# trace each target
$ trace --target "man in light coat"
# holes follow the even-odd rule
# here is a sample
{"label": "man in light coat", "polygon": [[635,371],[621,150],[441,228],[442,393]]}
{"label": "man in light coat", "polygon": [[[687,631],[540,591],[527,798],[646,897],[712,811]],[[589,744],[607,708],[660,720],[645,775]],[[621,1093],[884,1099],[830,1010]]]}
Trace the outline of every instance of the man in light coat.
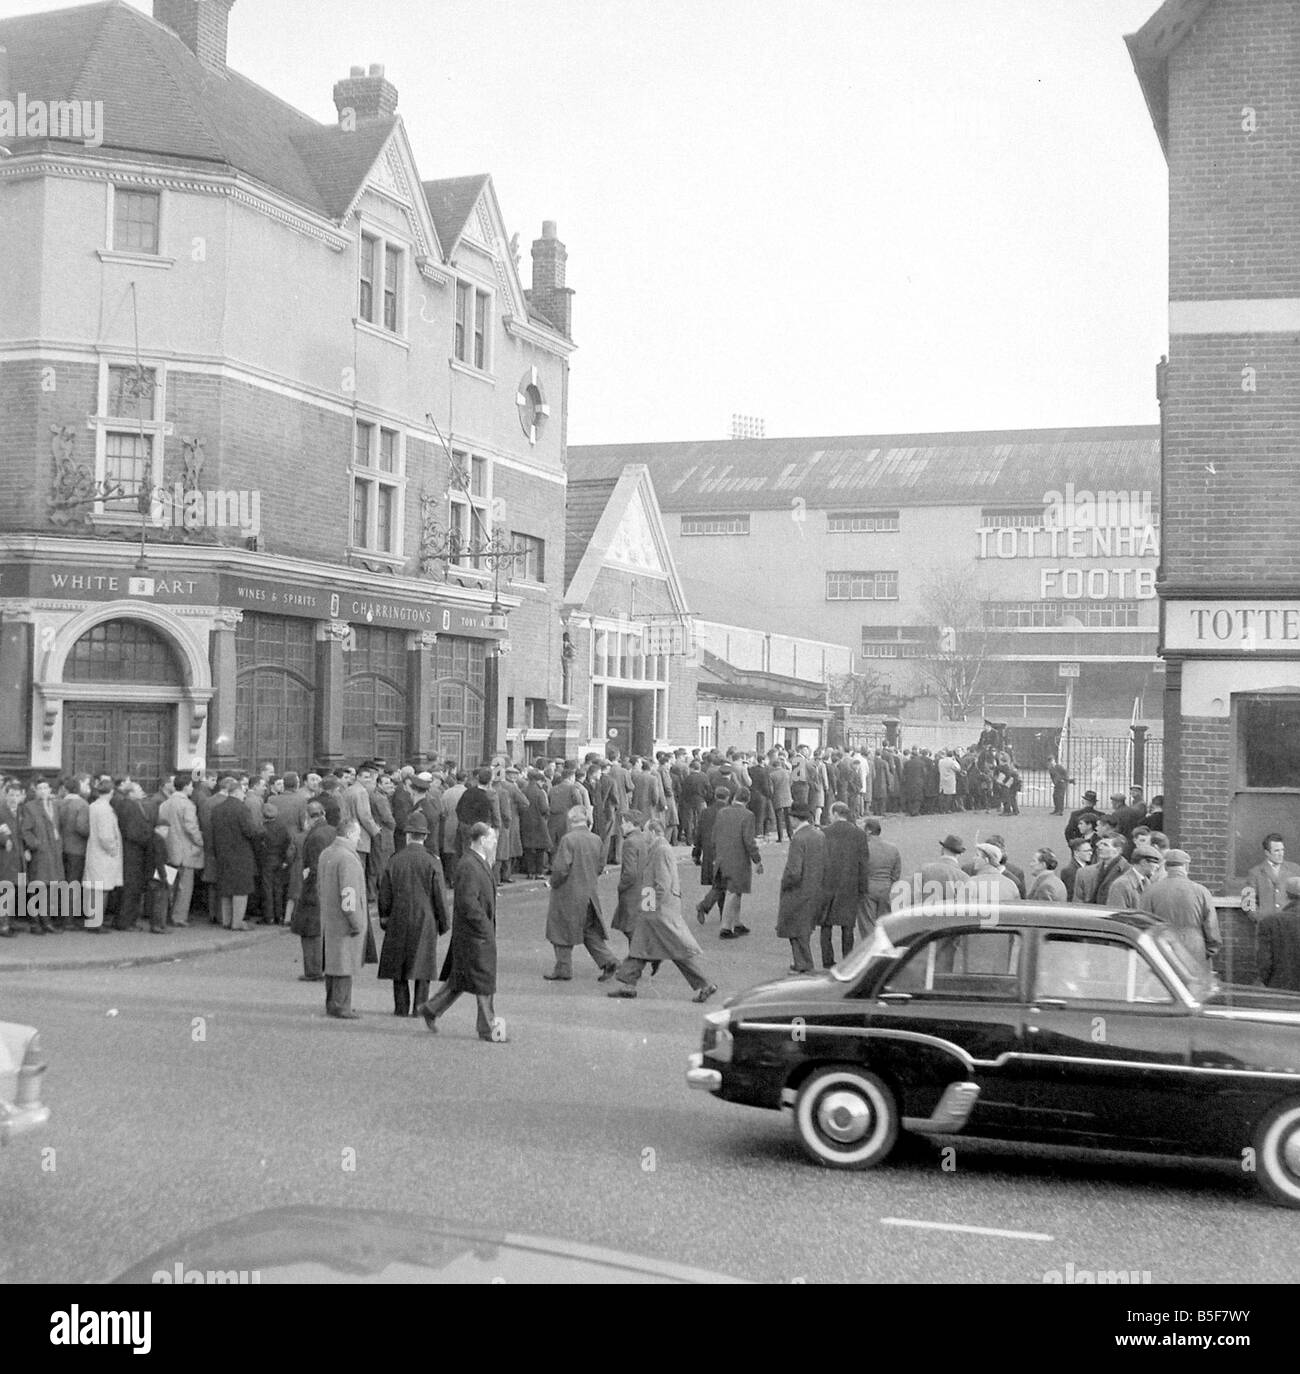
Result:
{"label": "man in light coat", "polygon": [[205,851],[196,808],[193,801],[194,781],[190,775],[177,773],[174,778],[174,790],[159,809],[159,821],[167,826],[165,845],[168,865],[177,870],[173,891],[172,923],[179,927],[188,926],[190,909],[196,872],[201,872],[205,864]]}
{"label": "man in light coat", "polygon": [[1142,893],[1162,874],[1163,858],[1159,850],[1145,843],[1139,843],[1134,846],[1130,867],[1111,883],[1106,900],[1107,905],[1117,909],[1138,910]]}
{"label": "man in light coat", "polygon": [[1285,842],[1282,835],[1275,832],[1266,836],[1262,843],[1263,860],[1248,871],[1246,889],[1250,892],[1243,891],[1243,896],[1249,904],[1247,910],[1252,910],[1260,917],[1270,915],[1282,909],[1287,903],[1285,891],[1287,881],[1293,877],[1300,877],[1300,866],[1286,859]]}
{"label": "man in light coat", "polygon": [[[822,883],[826,841],[824,831],[810,824],[810,812],[807,807],[791,808],[790,819],[793,826],[786,863],[781,882],[776,935],[790,941],[793,959],[791,972],[802,973],[812,972],[811,934],[820,914],[823,901]],[[850,809],[852,803],[835,803]]]}
{"label": "man in light coat", "polygon": [[1063,903],[1068,900],[1065,886],[1057,871],[1059,862],[1054,852],[1049,848],[1042,848],[1036,851],[1030,866],[1031,883],[1026,900],[1038,902]]}
{"label": "man in light coat", "polygon": [[83,882],[83,908],[86,916],[84,929],[91,933],[106,933],[113,928],[104,924],[105,908],[108,893],[123,886],[123,848],[119,825],[112,803],[114,789],[111,780],[105,779],[97,783],[95,799],[89,807],[89,830]]}
{"label": "man in light coat", "polygon": [[599,981],[608,981],[617,972],[618,960],[609,947],[597,887],[604,860],[602,840],[591,831],[589,814],[584,806],[576,805],[568,811],[568,830],[559,841],[553,857],[545,938],[554,946],[555,960],[553,971],[542,976],[548,981],[567,981],[572,979],[572,954],[575,945],[583,944],[601,971]]}
{"label": "man in light coat", "polygon": [[644,827],[647,845],[636,922],[630,938],[628,956],[616,970],[617,985],[607,996],[628,999],[637,997],[636,985],[646,964],[671,959],[695,993],[694,1002],[705,1003],[718,989],[705,974],[701,965],[702,951],[683,918],[677,865],[662,822],[651,818]]}
{"label": "man in light coat", "polygon": [[351,1008],[353,980],[362,973],[368,912],[365,869],[357,851],[361,827],[354,818],[341,823],[336,839],[322,853],[318,864],[317,881],[322,934],[324,942],[324,968],[326,987],[326,1015],[338,1019],[359,1019],[360,1014]]}
{"label": "man in light coat", "polygon": [[1192,956],[1207,967],[1223,946],[1213,897],[1207,888],[1192,881],[1189,876],[1190,857],[1184,850],[1170,849],[1164,856],[1166,876],[1146,889],[1139,900],[1139,909],[1153,914],[1171,925],[1180,941]]}

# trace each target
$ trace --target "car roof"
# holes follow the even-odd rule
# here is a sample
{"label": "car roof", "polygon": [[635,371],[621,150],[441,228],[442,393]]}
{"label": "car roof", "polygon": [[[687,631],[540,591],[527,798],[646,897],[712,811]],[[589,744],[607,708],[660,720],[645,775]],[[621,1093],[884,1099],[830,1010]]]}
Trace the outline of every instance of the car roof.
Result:
{"label": "car roof", "polygon": [[1072,903],[1004,902],[1000,903],[954,900],[902,909],[884,918],[885,931],[893,943],[909,943],[920,934],[940,929],[968,927],[975,922],[990,930],[1006,928],[1029,927],[1059,931],[1113,933],[1117,924],[1128,927],[1134,935],[1159,927],[1163,922],[1149,913]]}

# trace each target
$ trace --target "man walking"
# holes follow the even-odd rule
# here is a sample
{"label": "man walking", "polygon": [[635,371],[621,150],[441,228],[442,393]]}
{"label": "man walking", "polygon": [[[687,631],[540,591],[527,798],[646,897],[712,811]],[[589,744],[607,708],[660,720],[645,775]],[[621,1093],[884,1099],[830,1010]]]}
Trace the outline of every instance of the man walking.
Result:
{"label": "man walking", "polygon": [[671,959],[695,993],[694,1002],[705,1003],[717,990],[704,973],[701,965],[702,951],[683,919],[677,865],[662,822],[652,819],[645,824],[646,848],[636,922],[630,937],[628,957],[619,965],[616,974],[618,985],[606,995],[615,998],[633,998],[637,996],[636,985],[646,964]]}
{"label": "man walking", "polygon": [[318,888],[321,925],[324,944],[324,968],[326,988],[326,1015],[337,1019],[359,1019],[360,1014],[351,1009],[353,982],[363,969],[366,930],[369,922],[365,868],[356,850],[361,830],[359,822],[354,819],[341,822],[336,839],[321,854],[318,866]]}
{"label": "man walking", "polygon": [[847,956],[854,946],[856,930],[866,903],[870,884],[869,843],[866,833],[850,820],[848,805],[836,802],[831,808],[832,822],[825,830],[825,846],[822,884],[823,900],[817,923],[819,927],[822,963],[824,968],[830,968],[834,963],[832,935],[835,927],[839,927],[841,934],[841,957]]}
{"label": "man walking", "polygon": [[442,986],[433,997],[415,1007],[430,1031],[437,1032],[437,1019],[465,992],[476,997],[476,1027],[479,1038],[487,1043],[504,1043],[508,1040],[504,1020],[496,1015],[493,1000],[496,989],[497,962],[494,869],[497,835],[489,824],[479,821],[471,824],[466,835],[467,847],[456,869],[450,945],[441,973]]}
{"label": "man walking", "polygon": [[600,970],[599,981],[608,981],[617,970],[618,961],[607,943],[607,932],[597,890],[597,882],[603,870],[602,841],[591,831],[587,808],[578,804],[568,811],[568,831],[560,840],[553,856],[546,930],[546,937],[555,949],[554,970],[542,976],[548,981],[571,981],[573,947],[582,943]]}
{"label": "man walking", "polygon": [[720,938],[729,940],[748,933],[750,929],[740,921],[742,896],[752,890],[753,873],[763,874],[763,866],[755,838],[753,814],[748,809],[749,791],[741,788],[735,792],[730,803],[721,807],[714,821],[712,837],[714,853],[714,886],[725,890]]}
{"label": "man walking", "polygon": [[[394,997],[394,1015],[406,1016],[427,999],[429,987],[436,977],[436,939],[450,929],[440,862],[425,848],[424,841],[430,832],[427,820],[419,810],[408,812],[405,834],[412,840],[397,850],[381,876],[378,897],[378,911],[384,936],[377,977],[392,981]],[[409,983],[415,982],[414,1005]]]}
{"label": "man walking", "polygon": [[630,950],[632,938],[639,918],[651,837],[643,827],[645,820],[638,811],[633,810],[625,813],[621,820],[624,828],[616,913],[611,927],[628,937]]}
{"label": "man walking", "polygon": [[[810,824],[810,814],[807,808],[792,809],[790,818],[794,826],[781,881],[776,935],[790,941],[793,959],[791,972],[804,973],[813,971],[811,948],[811,934],[820,914],[823,901],[822,883],[824,870],[826,837],[821,829]],[[850,804],[837,802],[834,806],[842,806],[849,812]],[[823,944],[824,950],[830,946],[827,939]]]}

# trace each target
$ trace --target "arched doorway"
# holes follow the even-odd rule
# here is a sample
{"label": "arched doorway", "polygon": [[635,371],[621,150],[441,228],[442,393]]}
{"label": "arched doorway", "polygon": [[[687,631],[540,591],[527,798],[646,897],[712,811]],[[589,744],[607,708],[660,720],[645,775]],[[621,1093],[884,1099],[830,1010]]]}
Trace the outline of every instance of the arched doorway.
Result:
{"label": "arched doorway", "polygon": [[349,761],[360,762],[368,758],[382,758],[395,765],[406,758],[407,664],[406,631],[360,626],[355,628],[344,657],[345,681],[343,705],[343,753]]}
{"label": "arched doorway", "polygon": [[65,771],[130,775],[148,786],[174,771],[176,752],[176,709],[174,705],[111,698],[111,688],[181,689],[184,682],[181,666],[170,642],[158,631],[142,621],[119,619],[97,623],[77,639],[67,654],[62,676],[66,685],[87,688],[87,699],[66,702],[63,732],[63,766]]}
{"label": "arched doorway", "polygon": [[245,612],[236,632],[236,753],[243,766],[251,770],[267,759],[281,770],[303,771],[312,765],[315,755],[313,740],[315,645],[313,621]]}

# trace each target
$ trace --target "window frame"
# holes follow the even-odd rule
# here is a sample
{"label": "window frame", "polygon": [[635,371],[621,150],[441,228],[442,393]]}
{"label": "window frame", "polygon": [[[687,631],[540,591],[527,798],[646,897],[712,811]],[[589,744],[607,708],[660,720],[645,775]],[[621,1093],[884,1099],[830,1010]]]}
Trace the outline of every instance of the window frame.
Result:
{"label": "window frame", "polygon": [[[827,511],[827,534],[900,533],[901,509],[882,509],[878,510],[844,511]],[[837,528],[837,521],[843,527]]]}
{"label": "window frame", "polygon": [[[94,480],[101,493],[108,482],[108,435],[124,435],[137,440],[142,433],[149,447],[147,485],[151,495],[157,493],[163,483],[164,439],[172,433],[172,426],[165,421],[167,373],[163,360],[141,359],[139,366],[153,373],[154,387],[148,416],[142,420],[139,415],[112,415],[109,410],[112,374],[118,370],[135,371],[137,364],[135,358],[119,355],[108,355],[100,359],[97,382],[96,413],[88,419],[95,437]],[[96,499],[91,510],[92,521],[117,524],[142,522],[159,523],[155,509],[146,513],[113,505],[106,507],[102,499]]]}
{"label": "window frame", "polygon": [[[107,216],[106,238],[108,251],[149,261],[163,258],[164,210],[164,196],[162,190],[133,183],[128,181],[110,183],[110,192]],[[118,211],[120,198],[130,196],[150,198],[157,204],[156,245],[152,250],[131,246],[123,246],[119,241]]]}
{"label": "window frame", "polygon": [[452,355],[455,362],[473,372],[489,375],[493,372],[494,354],[491,325],[493,317],[495,291],[474,278],[458,277],[455,284],[455,296],[453,312]]}
{"label": "window frame", "polygon": [[[1119,936],[1089,931],[1042,930],[1039,934],[1035,952],[1030,1001],[1035,1003],[1043,999],[1065,1002],[1068,1007],[1106,1006],[1110,1007],[1162,1009],[1178,1008],[1181,1000],[1168,984],[1160,970],[1140,947]],[[1087,944],[1121,949],[1128,954],[1128,966],[1125,976],[1125,997],[1118,998],[1090,995],[1075,995],[1044,989],[1041,984],[1044,962],[1044,952],[1050,943],[1065,944]],[[1139,960],[1166,995],[1160,1000],[1136,998]]]}
{"label": "window frame", "polygon": [[[539,585],[545,585],[545,540],[540,537],[516,530],[511,532],[510,538],[512,545],[523,550],[512,566],[510,581]],[[534,561],[531,556],[536,553],[537,575],[530,575],[530,564]]]}
{"label": "window frame", "polygon": [[[448,531],[463,529],[464,552],[448,560],[448,568],[487,580],[492,572],[484,561],[481,550],[476,551],[474,545],[476,537],[486,542],[494,534],[491,516],[494,479],[494,464],[490,455],[476,452],[470,447],[452,447],[452,470],[448,484]],[[479,495],[474,492],[476,471],[483,474],[482,490]],[[458,484],[455,471],[465,471],[467,489]]]}
{"label": "window frame", "polygon": [[[881,569],[826,570],[825,601],[896,601],[900,599],[898,570]],[[833,579],[847,579],[848,593],[843,595],[833,594]],[[865,586],[867,579],[872,579],[873,594],[855,594],[854,589],[859,584]],[[877,590],[882,579],[892,579],[892,594],[882,594]]]}
{"label": "window frame", "polygon": [[[411,247],[409,243],[385,233],[381,227],[361,223],[358,240],[354,323],[389,339],[405,341],[407,332],[406,298]],[[387,282],[390,253],[396,264],[395,279],[391,292]],[[365,275],[366,244],[371,246],[370,276]],[[363,308],[363,289],[369,286],[369,313]],[[392,324],[388,322],[390,294],[393,318]]]}
{"label": "window frame", "polygon": [[[751,517],[749,513],[720,514],[683,514],[680,518],[679,535],[684,538],[697,537],[748,537],[751,532]],[[743,528],[687,528],[691,524],[705,526],[743,525]]]}
{"label": "window frame", "polygon": [[[404,546],[406,444],[404,431],[386,424],[379,417],[358,417],[354,419],[351,460],[348,467],[350,486],[349,497],[348,552],[363,557],[400,563],[405,561]],[[389,494],[392,546],[389,550],[378,545],[381,508],[384,504],[383,493]],[[393,436],[394,469],[390,471],[380,468],[379,463],[385,433]],[[366,490],[364,543],[357,543],[357,521],[358,491]],[[360,442],[364,430],[365,436],[364,447]]]}

